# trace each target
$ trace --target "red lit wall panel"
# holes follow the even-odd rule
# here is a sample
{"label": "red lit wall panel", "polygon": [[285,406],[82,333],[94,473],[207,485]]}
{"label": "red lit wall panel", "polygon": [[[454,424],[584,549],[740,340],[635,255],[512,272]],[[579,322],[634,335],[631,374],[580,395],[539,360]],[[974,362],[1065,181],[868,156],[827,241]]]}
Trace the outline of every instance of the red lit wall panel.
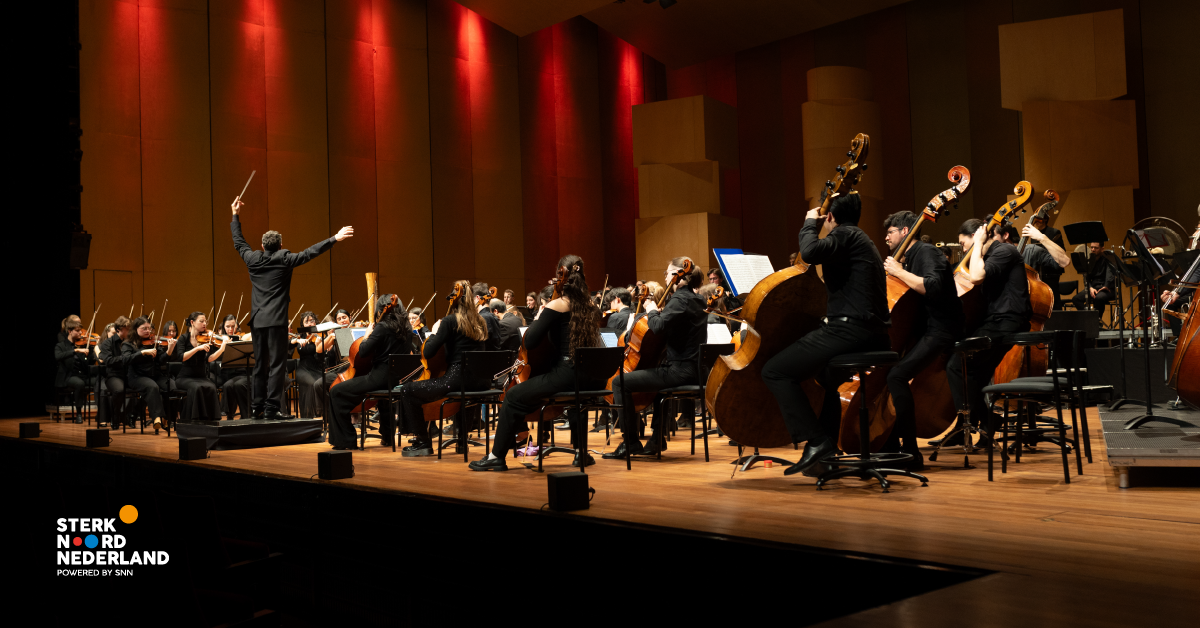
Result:
{"label": "red lit wall panel", "polygon": [[556,121],[553,114],[555,103],[554,39],[552,27],[521,38],[519,44],[519,69],[522,172],[523,233],[526,246],[523,252],[527,291],[538,291],[556,273],[555,264],[559,258],[558,243],[559,216],[558,208]]}
{"label": "red lit wall panel", "polygon": [[643,54],[631,45],[602,29],[598,29],[599,90],[602,161],[605,258],[611,285],[626,285],[636,281],[636,266],[634,222],[638,216],[638,169],[633,165],[632,142],[632,106],[644,103],[645,85]]}

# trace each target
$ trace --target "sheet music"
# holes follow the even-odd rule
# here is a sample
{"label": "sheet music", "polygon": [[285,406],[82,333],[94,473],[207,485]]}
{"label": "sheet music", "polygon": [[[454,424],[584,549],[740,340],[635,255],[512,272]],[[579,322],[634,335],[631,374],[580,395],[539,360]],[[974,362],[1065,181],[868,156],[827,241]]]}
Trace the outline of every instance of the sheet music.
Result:
{"label": "sheet music", "polygon": [[723,323],[709,323],[707,326],[707,338],[706,342],[709,344],[727,344],[732,342],[732,336],[727,326]]}
{"label": "sheet music", "polygon": [[612,332],[601,332],[601,336],[605,347],[610,348],[618,346],[618,339],[616,334]]}
{"label": "sheet music", "polygon": [[331,329],[336,329],[341,327],[341,325],[335,322],[331,321],[330,322],[318,324],[315,328],[315,332],[323,332],[327,331]]}
{"label": "sheet music", "polygon": [[739,249],[713,249],[714,254],[717,258],[729,286],[734,295],[740,295],[751,291],[758,282],[774,272],[773,268],[768,257],[761,255],[746,255]]}

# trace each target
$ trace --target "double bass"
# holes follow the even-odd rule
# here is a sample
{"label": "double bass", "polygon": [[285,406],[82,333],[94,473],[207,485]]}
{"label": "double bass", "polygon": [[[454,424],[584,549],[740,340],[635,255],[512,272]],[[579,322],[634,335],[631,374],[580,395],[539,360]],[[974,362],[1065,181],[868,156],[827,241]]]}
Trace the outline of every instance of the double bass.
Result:
{"label": "double bass", "polygon": [[[842,406],[842,419],[839,434],[839,448],[848,453],[859,453],[860,446],[858,414],[859,403],[868,403],[872,450],[878,451],[888,439],[895,421],[895,412],[885,380],[890,369],[884,368],[870,372],[867,376],[869,383],[866,388],[870,396],[864,396],[857,375],[838,388]],[[889,334],[892,352],[903,353],[920,339],[912,334],[913,328],[921,328],[916,321],[926,313],[922,297],[896,276],[886,275],[887,298],[891,321]],[[954,404],[945,375],[946,356],[942,356],[916,376],[910,383],[914,399],[921,399],[920,421],[935,417],[943,419],[947,427],[955,415]],[[936,222],[941,213],[949,214],[948,203],[957,207],[958,200],[969,190],[971,178],[969,170],[962,166],[955,166],[948,173],[948,178],[954,185],[931,199],[896,250],[895,260],[902,265],[911,245],[918,236],[924,222]]]}
{"label": "double bass", "polygon": [[[764,448],[779,447],[793,444],[773,395],[763,382],[762,369],[768,360],[803,336],[819,326],[826,312],[827,295],[822,281],[811,267],[798,257],[794,265],[771,274],[757,283],[744,301],[741,314],[747,330],[745,338],[735,352],[716,361],[707,380],[705,403],[725,434],[741,445]],[[833,199],[852,192],[864,172],[869,148],[869,136],[860,133],[852,141],[844,163],[836,168],[837,176],[826,184],[826,194],[819,209],[820,216],[826,214]],[[802,384],[805,392],[814,407],[820,407],[824,392],[813,379]]]}
{"label": "double bass", "polygon": [[[1180,399],[1194,406],[1200,405],[1200,342],[1195,342],[1200,331],[1200,317],[1196,316],[1197,307],[1193,296],[1193,305],[1184,313],[1168,309],[1165,304],[1162,309],[1163,316],[1171,316],[1182,321],[1168,380],[1168,385],[1176,391]],[[1187,273],[1176,283],[1173,292],[1172,302],[1177,299],[1182,289],[1187,288],[1195,289],[1200,288],[1200,257],[1197,257],[1190,266]],[[1196,234],[1200,234],[1199,227]]]}
{"label": "double bass", "polygon": [[[1048,350],[1043,344],[1034,347],[1024,346],[1013,346],[994,371],[993,380],[995,384],[1006,383],[1023,376],[1045,374],[1048,364]],[[1041,280],[1039,273],[1030,266],[1025,266],[1032,312],[1030,332],[1038,332],[1043,330],[1053,308],[1053,289]],[[1031,224],[1040,229],[1046,227],[1057,212],[1058,194],[1052,190],[1047,190],[1044,195],[1048,200],[1029,219]],[[1018,248],[1022,252],[1028,243],[1026,238],[1021,238]],[[1010,224],[1015,216],[1011,215],[1002,224]]]}

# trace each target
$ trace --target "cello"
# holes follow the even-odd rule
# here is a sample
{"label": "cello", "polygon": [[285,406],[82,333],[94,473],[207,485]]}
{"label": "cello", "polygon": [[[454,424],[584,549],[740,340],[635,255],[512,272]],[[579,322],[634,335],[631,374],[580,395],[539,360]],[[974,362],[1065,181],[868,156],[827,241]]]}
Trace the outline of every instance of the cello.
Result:
{"label": "cello", "polygon": [[[640,369],[648,369],[656,367],[662,359],[666,349],[666,334],[658,334],[650,330],[648,316],[643,316],[633,324],[628,334],[622,336],[621,340],[625,348],[625,358],[621,369],[627,374]],[[678,282],[692,273],[695,267],[691,259],[685,259],[681,268],[673,274],[655,303],[659,310],[663,307],[672,289]],[[639,412],[649,405],[657,393],[648,392],[646,393],[633,393],[633,403],[635,410]],[[612,391],[612,381],[618,376],[614,374],[608,383],[608,389]]]}
{"label": "cello", "polygon": [[[425,357],[425,346],[432,334],[422,341],[420,353],[421,357],[422,371],[415,381],[428,380],[444,376],[448,368],[446,346],[444,342],[432,356]],[[446,417],[454,416],[460,409],[462,404],[458,402],[446,403],[443,407],[441,399],[421,405],[423,417],[427,423],[437,421],[439,416]],[[462,282],[456,282],[453,290],[446,298],[448,302],[447,317],[457,301],[465,297],[468,287]]]}
{"label": "cello", "polygon": [[[773,273],[756,284],[743,303],[742,318],[747,329],[745,338],[735,352],[716,361],[707,379],[705,403],[725,434],[741,445],[766,448],[790,445],[793,441],[785,426],[778,404],[769,402],[775,398],[762,380],[762,370],[766,362],[807,333],[817,328],[826,312],[827,294],[821,279],[801,258],[794,265]],[[826,214],[833,199],[852,192],[865,170],[870,137],[860,133],[852,141],[844,163],[836,168],[837,174],[833,180],[826,182],[826,192],[818,214]],[[803,383],[805,393],[814,407],[820,407],[824,393],[813,379]]]}
{"label": "cello", "polygon": [[[860,446],[858,414],[859,404],[866,402],[870,411],[871,450],[879,450],[889,437],[895,420],[895,411],[887,388],[886,379],[889,369],[883,368],[868,373],[870,397],[864,399],[857,375],[838,388],[842,406],[842,418],[839,433],[839,448],[848,453],[859,453]],[[911,333],[925,309],[922,297],[901,280],[889,274],[886,278],[887,298],[892,323],[889,329],[891,350],[903,354],[919,339]],[[922,415],[947,416],[953,419],[955,411],[948,383],[944,374],[947,357],[943,355],[911,381],[913,396],[922,400]],[[952,202],[956,207],[960,197],[968,191],[971,179],[970,171],[962,166],[955,166],[948,173],[948,178],[954,185],[935,196],[927,204],[905,238],[896,249],[895,260],[901,264],[924,222],[936,222],[940,213],[949,214],[949,208],[942,209]]]}

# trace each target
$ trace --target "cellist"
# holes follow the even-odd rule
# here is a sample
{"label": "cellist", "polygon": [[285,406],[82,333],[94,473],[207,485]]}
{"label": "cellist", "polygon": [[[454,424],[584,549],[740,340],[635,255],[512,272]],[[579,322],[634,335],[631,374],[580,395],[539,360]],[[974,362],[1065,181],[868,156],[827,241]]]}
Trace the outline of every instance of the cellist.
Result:
{"label": "cellist", "polygon": [[[809,211],[799,237],[799,254],[807,264],[821,264],[827,297],[827,314],[821,326],[798,340],[767,361],[762,371],[763,381],[774,395],[794,443],[806,442],[801,459],[786,470],[785,475],[800,472],[812,476],[824,470],[820,460],[838,451],[836,440],[841,411],[837,379],[830,376],[826,366],[835,356],[856,352],[889,350],[888,329],[890,322],[882,258],[870,238],[857,226],[861,213],[861,200],[855,192],[833,198],[823,219],[820,206]],[[825,392],[819,419],[802,387],[802,383],[817,376]],[[818,239],[823,223],[833,227],[826,238]]]}
{"label": "cellist", "polygon": [[[965,337],[989,337],[992,342],[990,349],[973,353],[967,365],[967,399],[963,399],[963,366],[961,357],[956,353],[947,363],[947,376],[956,407],[969,408],[971,423],[978,427],[986,427],[990,412],[982,391],[1012,345],[1002,340],[1010,334],[1028,331],[1033,313],[1024,261],[1016,247],[1007,241],[1016,231],[1005,225],[994,225],[990,232],[985,230],[985,223],[978,219],[969,219],[961,226],[958,238],[964,249],[969,248],[968,272],[971,283],[981,287],[986,305],[986,315],[977,327],[965,331]],[[962,444],[960,432],[953,437],[956,442],[947,442],[943,445]]]}
{"label": "cellist", "polygon": [[[887,385],[894,405],[896,419],[891,438],[884,448],[888,451],[898,451],[914,456],[908,469],[918,471],[924,468],[924,458],[917,445],[915,405],[909,382],[941,356],[949,354],[962,333],[964,314],[953,277],[953,271],[946,257],[932,244],[913,240],[906,251],[898,250],[917,221],[917,215],[906,210],[888,215],[884,223],[886,230],[885,241],[892,254],[884,260],[884,271],[899,279],[913,291],[922,295],[927,316],[925,328],[919,339],[888,372]],[[895,260],[898,255],[904,258],[903,264]]]}

